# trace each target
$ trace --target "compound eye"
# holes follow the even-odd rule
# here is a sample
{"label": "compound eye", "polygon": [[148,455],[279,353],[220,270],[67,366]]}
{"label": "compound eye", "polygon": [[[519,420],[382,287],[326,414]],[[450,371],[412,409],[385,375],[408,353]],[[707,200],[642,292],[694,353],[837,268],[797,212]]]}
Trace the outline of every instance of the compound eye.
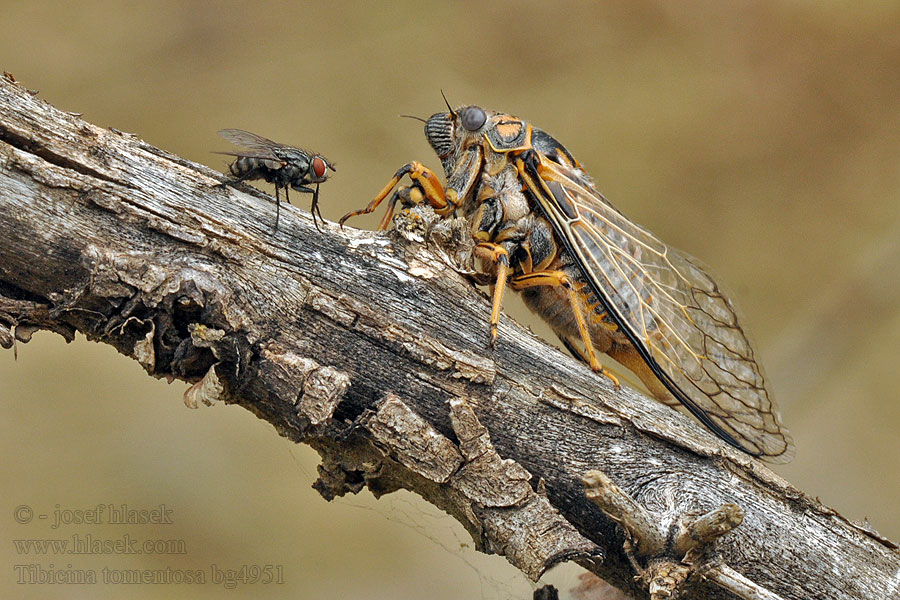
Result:
{"label": "compound eye", "polygon": [[317,178],[321,178],[325,175],[327,167],[325,161],[321,158],[317,156],[313,158],[312,163],[312,168],[314,173]]}
{"label": "compound eye", "polygon": [[461,114],[461,121],[463,126],[470,131],[478,131],[485,123],[487,115],[484,110],[476,106],[471,106],[464,109]]}

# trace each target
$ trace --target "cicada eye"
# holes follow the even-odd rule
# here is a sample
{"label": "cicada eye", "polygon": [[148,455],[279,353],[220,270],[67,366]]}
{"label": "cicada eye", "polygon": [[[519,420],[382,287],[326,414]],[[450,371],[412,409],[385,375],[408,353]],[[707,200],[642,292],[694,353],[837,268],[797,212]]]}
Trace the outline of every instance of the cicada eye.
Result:
{"label": "cicada eye", "polygon": [[487,116],[484,110],[476,106],[470,106],[462,110],[460,116],[463,127],[470,131],[477,131],[483,126],[486,120]]}
{"label": "cicada eye", "polygon": [[312,161],[312,169],[317,179],[322,179],[325,175],[327,168],[325,161],[321,157],[315,156]]}

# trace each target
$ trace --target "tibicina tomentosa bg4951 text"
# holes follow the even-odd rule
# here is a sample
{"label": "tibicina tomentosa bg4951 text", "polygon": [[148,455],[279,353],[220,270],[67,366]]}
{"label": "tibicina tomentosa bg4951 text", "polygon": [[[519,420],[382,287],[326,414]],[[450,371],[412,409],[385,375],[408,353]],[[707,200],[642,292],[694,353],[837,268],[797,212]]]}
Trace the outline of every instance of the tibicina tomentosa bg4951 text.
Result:
{"label": "tibicina tomentosa bg4951 text", "polygon": [[490,332],[495,340],[501,302],[505,287],[521,292],[527,306],[547,321],[564,344],[596,371],[604,372],[596,354],[602,351],[635,373],[658,400],[671,406],[681,405],[724,441],[750,454],[778,463],[792,459],[794,448],[789,433],[781,424],[763,374],[732,303],[710,275],[695,259],[669,246],[623,215],[602,195],[571,153],[550,135],[519,118],[469,105],[430,116],[425,125],[425,135],[441,161],[447,178],[444,186],[432,170],[415,161],[403,166],[365,209],[349,213],[340,220],[371,212],[389,196],[402,177],[408,174],[413,185],[395,190],[379,229],[387,229],[398,201],[407,206],[427,201],[441,217],[459,212],[467,219],[484,272],[495,278]]}

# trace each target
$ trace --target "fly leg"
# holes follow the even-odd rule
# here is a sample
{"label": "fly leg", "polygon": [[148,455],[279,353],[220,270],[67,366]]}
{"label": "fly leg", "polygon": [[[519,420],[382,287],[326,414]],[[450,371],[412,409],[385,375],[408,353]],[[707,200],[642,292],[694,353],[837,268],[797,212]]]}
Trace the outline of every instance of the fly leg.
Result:
{"label": "fly leg", "polygon": [[319,184],[317,183],[315,190],[313,193],[313,197],[310,210],[313,220],[315,226],[317,231],[321,232],[316,219],[316,214],[318,213],[318,219],[324,222],[324,218],[321,213],[319,205]]}
{"label": "fly leg", "polygon": [[216,184],[211,187],[219,187],[234,186],[247,180],[264,179],[269,183],[275,183],[276,207],[276,218],[274,228],[277,230],[280,218],[280,187],[284,187],[287,201],[289,202],[288,189],[287,185],[279,185],[279,180],[272,176],[262,169],[256,168],[245,171],[239,175],[234,175],[233,179]]}
{"label": "fly leg", "polygon": [[[280,216],[280,196],[279,191],[282,186],[285,191],[286,202],[290,205],[289,194],[289,185],[279,186],[276,182],[275,186],[276,196],[276,214],[275,229],[277,229],[279,224]],[[296,190],[306,192],[312,192],[312,190],[308,188],[300,187],[295,187]]]}
{"label": "fly leg", "polygon": [[[319,184],[317,184],[315,189],[303,185],[293,184],[290,186],[297,191],[305,193],[309,193],[313,195],[312,202],[310,210],[314,224],[318,232],[321,232],[316,217],[316,212],[318,211],[319,220],[325,221],[321,214],[318,203]],[[286,195],[287,193],[287,186],[286,189]]]}
{"label": "fly leg", "polygon": [[531,287],[542,286],[563,287],[567,294],[576,322],[579,333],[585,348],[585,358],[593,370],[609,378],[618,389],[620,385],[618,379],[611,373],[605,370],[597,357],[582,308],[583,303],[565,272],[558,270],[552,271],[537,271],[512,277],[508,282],[511,289],[518,291]]}
{"label": "fly leg", "polygon": [[[276,214],[275,229],[277,229],[279,224],[280,216],[280,204],[279,187],[276,183],[275,187],[276,195]],[[285,189],[286,201],[290,203],[288,195],[288,188],[286,185]]]}

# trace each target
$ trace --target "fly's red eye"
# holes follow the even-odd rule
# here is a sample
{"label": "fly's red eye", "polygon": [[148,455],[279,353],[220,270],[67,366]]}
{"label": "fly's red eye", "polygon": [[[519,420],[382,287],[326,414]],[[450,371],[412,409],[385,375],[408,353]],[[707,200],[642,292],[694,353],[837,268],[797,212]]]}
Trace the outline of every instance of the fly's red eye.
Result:
{"label": "fly's red eye", "polygon": [[315,157],[312,162],[312,166],[314,174],[319,178],[324,177],[326,170],[326,164],[324,160],[319,157]]}

